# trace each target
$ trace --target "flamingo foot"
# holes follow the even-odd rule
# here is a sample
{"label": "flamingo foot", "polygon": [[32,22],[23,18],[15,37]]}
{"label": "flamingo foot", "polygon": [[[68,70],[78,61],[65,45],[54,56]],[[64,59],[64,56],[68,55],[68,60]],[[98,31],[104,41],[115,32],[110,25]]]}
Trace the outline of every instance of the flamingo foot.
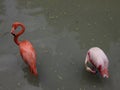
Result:
{"label": "flamingo foot", "polygon": [[94,74],[98,73],[96,71],[91,69],[92,68],[86,67],[86,70]]}

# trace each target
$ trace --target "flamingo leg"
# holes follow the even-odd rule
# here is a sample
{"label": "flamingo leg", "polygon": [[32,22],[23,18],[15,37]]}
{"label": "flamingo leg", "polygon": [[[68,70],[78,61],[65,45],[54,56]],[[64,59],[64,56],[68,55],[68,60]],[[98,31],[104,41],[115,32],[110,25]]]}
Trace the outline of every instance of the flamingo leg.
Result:
{"label": "flamingo leg", "polygon": [[97,72],[93,70],[91,68],[86,65],[89,63],[91,63],[88,57],[88,54],[86,57],[85,64],[86,70],[94,74]]}

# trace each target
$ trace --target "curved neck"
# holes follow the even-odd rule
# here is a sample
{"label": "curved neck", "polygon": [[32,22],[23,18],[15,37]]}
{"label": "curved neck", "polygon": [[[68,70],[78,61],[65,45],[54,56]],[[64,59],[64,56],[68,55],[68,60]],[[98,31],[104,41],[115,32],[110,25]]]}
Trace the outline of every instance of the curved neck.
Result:
{"label": "curved neck", "polygon": [[[21,32],[19,32],[14,36],[14,40],[17,45],[21,44],[20,43],[20,41],[18,41],[18,37],[22,34],[24,33],[25,29],[24,25],[20,23],[18,26],[21,26],[23,28],[19,31]],[[15,30],[16,30],[16,29],[15,28]]]}

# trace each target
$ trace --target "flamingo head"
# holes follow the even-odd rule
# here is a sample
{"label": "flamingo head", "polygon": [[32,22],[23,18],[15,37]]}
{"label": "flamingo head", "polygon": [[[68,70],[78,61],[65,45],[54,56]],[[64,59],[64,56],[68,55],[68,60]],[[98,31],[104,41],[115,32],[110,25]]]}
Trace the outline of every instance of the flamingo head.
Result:
{"label": "flamingo head", "polygon": [[15,33],[15,31],[17,28],[17,27],[21,25],[21,26],[25,26],[23,24],[19,22],[16,22],[12,24],[11,34],[14,36],[18,35]]}
{"label": "flamingo head", "polygon": [[101,74],[103,78],[109,78],[108,68],[107,70],[107,68],[101,69],[103,68],[99,69],[100,73]]}
{"label": "flamingo head", "polygon": [[16,22],[12,24],[12,28],[11,33],[14,37],[15,36],[15,32],[14,32],[17,27],[18,27],[19,23],[17,22]]}

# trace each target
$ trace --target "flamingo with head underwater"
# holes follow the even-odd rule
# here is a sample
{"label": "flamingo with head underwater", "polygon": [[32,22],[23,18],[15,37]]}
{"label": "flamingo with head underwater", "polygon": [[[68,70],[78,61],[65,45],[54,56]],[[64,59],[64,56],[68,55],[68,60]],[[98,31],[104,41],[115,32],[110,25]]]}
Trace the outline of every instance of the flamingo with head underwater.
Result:
{"label": "flamingo with head underwater", "polygon": [[94,48],[90,48],[87,53],[85,61],[85,64],[86,70],[95,74],[96,72],[96,70],[91,68],[87,66],[87,63],[91,63],[100,73],[103,78],[109,78],[108,69],[108,67],[109,61],[107,57],[103,51],[103,50],[97,47],[92,47]]}
{"label": "flamingo with head underwater", "polygon": [[[19,36],[23,34],[25,30],[25,26],[21,23],[20,22],[16,22],[12,24],[12,28],[11,33],[14,37],[14,41],[19,47],[20,53],[25,63],[28,65],[31,72],[32,73],[36,76],[38,76],[38,74],[36,66],[36,55],[35,50],[32,45],[28,40],[19,41],[18,38]],[[15,33],[15,30],[18,29],[16,28],[20,26],[22,28],[21,31],[20,31],[17,33]]]}

